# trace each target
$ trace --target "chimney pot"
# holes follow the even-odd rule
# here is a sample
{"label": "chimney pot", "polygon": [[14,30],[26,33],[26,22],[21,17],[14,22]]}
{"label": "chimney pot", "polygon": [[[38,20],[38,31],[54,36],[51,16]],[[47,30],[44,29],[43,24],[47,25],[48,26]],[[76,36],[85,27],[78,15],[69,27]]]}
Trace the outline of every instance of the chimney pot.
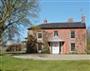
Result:
{"label": "chimney pot", "polygon": [[70,17],[69,19],[68,17],[68,22],[71,23],[74,21],[72,17]]}
{"label": "chimney pot", "polygon": [[81,18],[81,22],[84,23],[85,23],[85,16],[82,16]]}
{"label": "chimney pot", "polygon": [[47,24],[47,20],[44,20],[44,24]]}

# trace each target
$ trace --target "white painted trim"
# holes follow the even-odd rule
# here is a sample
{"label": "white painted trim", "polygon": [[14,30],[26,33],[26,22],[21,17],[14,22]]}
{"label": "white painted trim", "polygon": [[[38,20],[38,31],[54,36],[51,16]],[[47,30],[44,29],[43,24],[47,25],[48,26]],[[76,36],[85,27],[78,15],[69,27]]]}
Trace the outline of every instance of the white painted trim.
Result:
{"label": "white painted trim", "polygon": [[[59,54],[60,52],[59,47],[60,49],[59,45],[59,42],[54,42],[52,43],[54,44],[52,47],[52,54]],[[56,48],[55,45],[54,47],[55,43],[57,43],[58,46]]]}
{"label": "white painted trim", "polygon": [[[74,52],[76,51],[76,43],[75,42],[71,42],[70,45],[70,52]],[[75,50],[73,51],[71,49],[71,43],[75,43]]]}
{"label": "white painted trim", "polygon": [[[37,32],[37,40],[43,40],[43,32]],[[38,33],[41,33],[42,34],[42,38],[38,38]]]}
{"label": "white painted trim", "polygon": [[55,31],[59,32],[57,31],[59,30],[54,30],[53,33],[53,37],[59,37],[59,33],[58,32],[58,36],[54,36]]}

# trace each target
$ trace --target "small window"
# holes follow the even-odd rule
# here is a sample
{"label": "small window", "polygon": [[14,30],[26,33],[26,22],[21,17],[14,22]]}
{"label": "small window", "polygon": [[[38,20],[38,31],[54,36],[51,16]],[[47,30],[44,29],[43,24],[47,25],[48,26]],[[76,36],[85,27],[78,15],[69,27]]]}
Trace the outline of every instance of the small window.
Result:
{"label": "small window", "polygon": [[58,31],[54,31],[54,36],[58,36]]}
{"label": "small window", "polygon": [[75,38],[75,31],[71,31],[71,38]]}
{"label": "small window", "polygon": [[42,32],[38,32],[38,38],[42,38]]}
{"label": "small window", "polygon": [[71,43],[71,51],[75,51],[75,43]]}

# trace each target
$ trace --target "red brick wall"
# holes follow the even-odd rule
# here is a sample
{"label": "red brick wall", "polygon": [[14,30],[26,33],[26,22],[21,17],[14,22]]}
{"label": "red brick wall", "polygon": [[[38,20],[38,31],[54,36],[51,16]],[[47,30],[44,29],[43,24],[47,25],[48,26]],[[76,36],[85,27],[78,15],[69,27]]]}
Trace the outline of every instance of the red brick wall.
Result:
{"label": "red brick wall", "polygon": [[[74,42],[76,46],[76,52],[79,53],[85,53],[86,43],[86,29],[47,29],[45,30],[43,30],[53,34],[50,35],[51,38],[53,35],[54,31],[58,31],[59,37],[60,39],[64,40],[64,44],[61,49],[61,53],[63,54],[67,54],[71,52],[71,48],[69,47],[71,47],[71,43]],[[72,30],[76,31],[75,32],[75,38],[71,38],[71,33],[70,35],[71,31]]]}

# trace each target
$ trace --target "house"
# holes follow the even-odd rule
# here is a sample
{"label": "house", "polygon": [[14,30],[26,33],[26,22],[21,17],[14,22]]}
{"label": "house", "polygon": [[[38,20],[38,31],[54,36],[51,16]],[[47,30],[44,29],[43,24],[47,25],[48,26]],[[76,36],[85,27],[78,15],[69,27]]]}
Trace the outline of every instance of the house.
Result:
{"label": "house", "polygon": [[[66,54],[75,53],[82,54],[80,53],[85,53],[87,44],[87,40],[85,39],[87,39],[86,34],[86,26],[85,19],[83,16],[82,19],[80,22],[74,22],[74,21],[69,19],[69,21],[61,23],[48,23],[46,19],[43,24],[38,25],[38,26],[41,30],[36,32],[36,38],[38,42],[45,42],[42,40],[47,39],[48,41],[47,40],[49,47],[51,55],[52,54]],[[43,44],[41,47],[39,43],[38,43],[37,46],[37,50],[41,52],[42,48],[43,50]],[[32,32],[33,34],[32,28],[29,28],[28,30],[28,34],[29,36]],[[44,34],[44,32],[46,32],[50,33],[48,37],[48,39],[43,37],[47,35]]]}
{"label": "house", "polygon": [[22,47],[21,48],[21,43],[18,43],[13,40],[8,40],[6,44],[7,48],[6,47],[6,51],[15,51],[13,52],[17,51],[21,51]]}

